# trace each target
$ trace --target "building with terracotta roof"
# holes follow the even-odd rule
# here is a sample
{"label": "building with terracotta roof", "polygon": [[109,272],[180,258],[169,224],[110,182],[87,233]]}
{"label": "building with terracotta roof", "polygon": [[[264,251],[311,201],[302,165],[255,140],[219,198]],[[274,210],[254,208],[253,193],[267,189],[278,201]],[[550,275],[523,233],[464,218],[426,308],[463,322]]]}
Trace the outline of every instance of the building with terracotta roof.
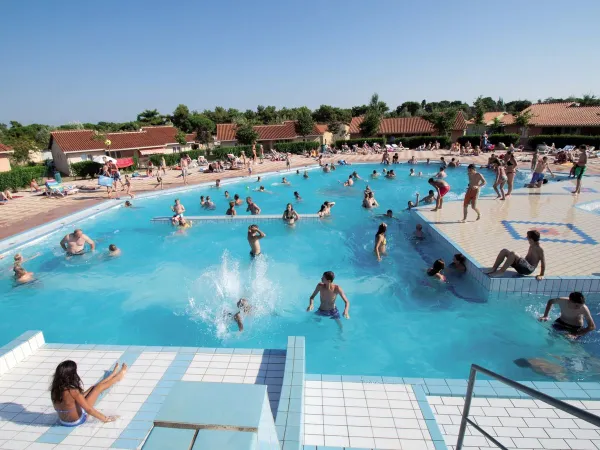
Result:
{"label": "building with terracotta roof", "polygon": [[4,144],[0,143],[0,172],[11,171],[10,156],[14,153],[12,147],[8,146]]}
{"label": "building with terracotta roof", "polygon": [[[147,159],[149,155],[165,153],[176,153],[188,150],[195,146],[195,134],[186,135],[187,144],[183,146],[177,142],[175,138],[178,131],[174,126],[157,126],[155,127],[142,127],[139,131],[107,133],[99,136],[94,130],[65,130],[52,132],[49,147],[51,151],[55,166],[64,174],[70,174],[70,164],[92,159],[97,156],[107,155],[116,158],[125,158],[138,157],[142,162]],[[110,141],[110,145],[106,144]]]}
{"label": "building with terracotta roof", "polygon": [[[437,132],[432,124],[421,117],[410,117],[406,118],[382,118],[377,136],[395,137],[416,136],[435,136]],[[456,116],[455,122],[451,131],[451,138],[454,142],[460,136],[464,135],[467,128],[467,124],[461,111],[459,111]],[[360,125],[363,120],[363,116],[353,117],[349,129],[350,138],[361,138]]]}
{"label": "building with terracotta roof", "polygon": [[[581,106],[577,103],[573,102],[562,102],[560,103],[548,103],[534,104],[524,110],[524,112],[530,112],[532,116],[528,127],[521,136],[525,137],[543,134],[565,134],[588,135],[600,135],[600,106]],[[507,123],[505,128],[507,132],[516,133],[522,133],[520,127],[514,124],[514,118],[512,123]]]}
{"label": "building with terracotta roof", "polygon": [[[321,144],[326,144],[331,142],[333,138],[326,125],[315,125],[311,134],[304,137],[298,135],[295,126],[295,121],[285,121],[281,124],[267,125],[257,125],[253,127],[259,136],[257,142],[263,145],[265,150],[274,149],[277,142],[288,142],[315,141]],[[232,123],[216,124],[216,137],[215,141],[220,142],[220,146],[233,146],[237,144],[236,135],[236,124]]]}
{"label": "building with terracotta roof", "polygon": [[489,127],[490,127],[494,124],[494,120],[497,118],[502,126],[514,124],[514,116],[506,112],[498,111],[494,112],[488,112],[484,113],[483,124],[479,125],[475,124],[475,119],[471,119],[467,121],[467,134],[482,134],[486,131],[489,131]]}

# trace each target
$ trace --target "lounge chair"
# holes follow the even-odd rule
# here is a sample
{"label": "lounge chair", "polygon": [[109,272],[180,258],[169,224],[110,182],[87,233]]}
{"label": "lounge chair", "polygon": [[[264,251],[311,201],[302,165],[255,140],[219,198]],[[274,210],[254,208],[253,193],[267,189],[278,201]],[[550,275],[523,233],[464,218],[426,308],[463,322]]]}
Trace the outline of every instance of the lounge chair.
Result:
{"label": "lounge chair", "polygon": [[77,193],[79,191],[76,187],[69,185],[63,185],[59,183],[54,180],[48,180],[45,184],[46,188],[46,192],[48,196],[57,195],[63,197],[68,195]]}

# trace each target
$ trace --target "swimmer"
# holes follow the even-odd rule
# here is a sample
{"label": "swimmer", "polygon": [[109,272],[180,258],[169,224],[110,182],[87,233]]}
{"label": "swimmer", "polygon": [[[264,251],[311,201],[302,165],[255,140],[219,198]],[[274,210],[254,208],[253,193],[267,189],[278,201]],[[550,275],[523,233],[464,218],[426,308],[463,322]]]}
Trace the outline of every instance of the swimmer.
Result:
{"label": "swimmer", "polygon": [[325,166],[323,166],[323,172],[328,173],[330,172],[330,169],[329,164],[325,164]]}
{"label": "swimmer", "polygon": [[376,200],[372,191],[371,191],[367,193],[366,193],[363,200],[362,206],[365,208],[369,209],[374,208],[379,206],[377,200]]}
{"label": "swimmer", "polygon": [[447,176],[446,172],[444,167],[443,166],[435,176],[435,178],[442,179],[446,178]]}
{"label": "swimmer", "polygon": [[216,188],[220,188],[221,180],[219,179],[218,178],[215,182],[215,186]]}
{"label": "swimmer", "polygon": [[261,253],[260,240],[267,236],[260,230],[256,224],[248,226],[247,239],[251,249],[250,255],[254,257],[259,256]]}
{"label": "swimmer", "polygon": [[252,306],[250,304],[247,299],[243,298],[238,301],[236,305],[238,309],[237,313],[233,315],[233,320],[237,323],[239,332],[244,331],[243,321],[242,319],[243,315],[247,315],[251,314],[252,310]]}
{"label": "swimmer", "polygon": [[234,202],[236,206],[242,205],[243,203],[243,199],[242,201],[238,194],[235,194],[234,197]]}
{"label": "swimmer", "polygon": [[296,175],[300,175],[300,173],[299,169],[297,169],[296,174]]}
{"label": "swimmer", "polygon": [[421,171],[419,171],[417,176],[420,177],[422,177],[423,176],[423,172]]}
{"label": "swimmer", "polygon": [[320,209],[317,213],[318,217],[321,218],[325,217],[326,215],[326,207],[323,203],[323,205],[321,205]]}
{"label": "swimmer", "polygon": [[235,202],[231,201],[230,203],[229,201],[229,207],[226,212],[225,214],[230,216],[234,216],[237,214],[235,208]]}
{"label": "swimmer", "polygon": [[258,176],[256,182],[260,183],[261,181],[261,176]]}
{"label": "swimmer", "polygon": [[466,261],[466,257],[460,253],[458,253],[453,256],[453,260],[449,267],[456,271],[460,273],[465,273],[467,272]]}
{"label": "swimmer", "polygon": [[425,238],[425,236],[423,232],[422,224],[417,224],[416,227],[414,234],[415,239],[420,240],[426,239]]}
{"label": "swimmer", "polygon": [[426,164],[429,165],[430,163],[430,158],[427,158],[426,160]]}
{"label": "swimmer", "polygon": [[562,366],[541,358],[520,358],[514,361],[514,362],[518,367],[531,369],[534,372],[545,377],[549,377],[559,381],[568,381],[566,369]]}
{"label": "swimmer", "polygon": [[421,199],[421,203],[431,204],[432,203],[435,201],[435,194],[433,190],[429,190],[428,193],[429,194]]}
{"label": "swimmer", "polygon": [[387,240],[386,241],[387,224],[382,222],[379,226],[378,230],[375,237],[374,252],[376,256],[378,261],[381,261],[381,255],[386,254],[386,250]]}
{"label": "swimmer", "polygon": [[171,208],[174,213],[173,218],[174,219],[179,218],[177,217],[182,216],[185,211],[185,207],[181,204],[179,199],[175,199],[174,205]]}
{"label": "swimmer", "polygon": [[335,303],[337,297],[339,294],[345,304],[343,315],[346,319],[350,319],[349,312],[349,301],[340,286],[333,283],[335,275],[331,270],[323,273],[320,284],[319,282],[314,291],[310,297],[309,305],[306,311],[313,311],[314,307],[314,299],[318,293],[320,297],[320,305],[316,313],[318,315],[332,318],[337,321],[339,321],[340,315]]}
{"label": "swimmer", "polygon": [[309,177],[308,173],[305,169],[303,176],[304,179],[308,179]]}
{"label": "swimmer", "polygon": [[[583,294],[579,292],[571,292],[568,297],[562,297],[550,299],[547,303],[544,314],[538,319],[541,321],[547,321],[550,312],[554,304],[558,304],[560,309],[560,317],[556,319],[552,326],[555,330],[567,332],[567,337],[571,339],[576,339],[596,329],[595,323],[588,308],[585,304],[585,298]],[[587,324],[584,328],[584,319]]]}
{"label": "swimmer", "polygon": [[415,172],[413,168],[411,168],[409,172],[409,176],[415,176]]}
{"label": "swimmer", "polygon": [[206,197],[202,196],[200,198],[200,204],[203,208],[205,204],[205,198]]}
{"label": "swimmer", "polygon": [[176,224],[179,228],[187,228],[191,227],[191,224],[186,221],[183,216],[179,216],[178,220]]}
{"label": "swimmer", "polygon": [[368,194],[368,193],[372,192],[372,191],[369,186],[370,185],[366,185],[366,186],[363,192],[364,194]]}
{"label": "swimmer", "polygon": [[110,244],[109,247],[109,251],[108,256],[115,257],[120,256],[121,254],[121,250],[114,244]]}
{"label": "swimmer", "polygon": [[294,193],[294,196],[297,201],[301,201],[302,199],[298,192],[296,190]]}
{"label": "swimmer", "polygon": [[386,178],[391,179],[396,178],[396,175],[393,169],[389,171],[387,171],[386,176]]}
{"label": "swimmer", "polygon": [[406,210],[410,210],[413,208],[417,207],[419,204],[419,193],[417,193],[415,202],[409,201],[408,202]]}
{"label": "swimmer", "polygon": [[246,200],[248,206],[246,211],[249,212],[253,215],[259,215],[261,211],[261,209],[257,204],[252,201],[251,197],[247,197]]}
{"label": "swimmer", "polygon": [[133,206],[130,201],[125,201],[124,206],[124,207],[131,208]]}
{"label": "swimmer", "polygon": [[228,191],[226,190],[224,193],[225,198],[228,199],[230,198],[230,195]]}
{"label": "swimmer", "polygon": [[91,251],[95,251],[95,243],[93,240],[83,233],[81,229],[75,229],[74,232],[63,237],[64,238],[60,241],[60,245],[66,252],[67,256],[80,255],[84,254],[84,248],[86,243],[90,245]]}
{"label": "swimmer", "polygon": [[212,201],[210,197],[211,196],[207,196],[205,201],[203,205],[204,208],[209,209],[215,209],[215,205]]}
{"label": "swimmer", "polygon": [[446,277],[445,276],[442,272],[444,270],[445,266],[443,259],[439,259],[434,262],[432,267],[428,269],[427,270],[427,274],[428,276],[437,278],[440,281],[444,282],[446,281]]}
{"label": "swimmer", "polygon": [[265,190],[264,186],[261,185],[259,188],[259,192],[265,192]]}
{"label": "swimmer", "polygon": [[377,171],[375,170],[374,169],[371,175],[371,177],[375,179],[379,177],[379,175]]}
{"label": "swimmer", "polygon": [[293,208],[292,204],[288,203],[286,206],[286,210],[283,213],[282,219],[291,225],[295,223],[299,218],[298,214],[297,213]]}
{"label": "swimmer", "polygon": [[334,205],[335,207],[335,202],[333,202],[325,201],[324,204],[326,211],[326,215],[330,215],[331,213],[331,209]]}
{"label": "swimmer", "polygon": [[284,177],[283,176],[282,181],[281,183],[285,185],[291,185],[291,183]]}
{"label": "swimmer", "polygon": [[19,265],[15,265],[13,269],[16,282],[20,284],[24,284],[33,281],[33,275],[35,275],[31,272],[26,271],[23,267]]}
{"label": "swimmer", "polygon": [[349,175],[349,177],[347,181],[343,183],[344,185],[344,186],[348,187],[353,186],[354,183],[352,175]]}
{"label": "swimmer", "polygon": [[354,171],[351,176],[355,179],[360,180],[362,180],[362,178],[358,175],[356,171]]}

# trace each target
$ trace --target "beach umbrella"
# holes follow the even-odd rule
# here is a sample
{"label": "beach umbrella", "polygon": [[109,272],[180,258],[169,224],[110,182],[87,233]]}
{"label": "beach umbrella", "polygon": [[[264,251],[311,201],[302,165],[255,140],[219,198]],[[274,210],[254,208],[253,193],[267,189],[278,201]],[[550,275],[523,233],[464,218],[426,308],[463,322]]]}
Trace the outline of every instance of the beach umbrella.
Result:
{"label": "beach umbrella", "polygon": [[116,163],[117,161],[116,159],[108,156],[102,155],[98,155],[93,158],[93,161],[100,164],[105,164],[103,163],[111,161]]}

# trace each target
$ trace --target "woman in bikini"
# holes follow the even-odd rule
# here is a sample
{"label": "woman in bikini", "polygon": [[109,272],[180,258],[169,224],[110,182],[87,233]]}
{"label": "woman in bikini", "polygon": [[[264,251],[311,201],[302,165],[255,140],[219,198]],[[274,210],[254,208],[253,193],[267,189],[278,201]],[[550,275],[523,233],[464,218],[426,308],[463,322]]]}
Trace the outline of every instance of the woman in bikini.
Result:
{"label": "woman in bikini", "polygon": [[230,203],[229,201],[229,210],[228,208],[225,215],[234,216],[237,214],[235,208],[235,202],[231,201]]}
{"label": "woman in bikini", "polygon": [[74,361],[68,360],[62,362],[57,366],[51,386],[51,401],[58,415],[60,424],[69,427],[74,427],[83,424],[90,415],[105,423],[115,421],[118,416],[107,416],[96,410],[94,405],[101,394],[123,378],[127,370],[127,365],[123,363],[119,371],[118,362],[109,376],[90,388],[84,391],[82,382],[77,372],[77,366]]}
{"label": "woman in bikini", "polygon": [[508,188],[505,197],[507,197],[511,195],[513,189],[514,179],[516,173],[517,167],[517,162],[512,152],[508,151],[505,155],[504,160],[506,164],[506,170],[507,182]]}
{"label": "woman in bikini", "polygon": [[494,189],[497,194],[497,198],[500,198],[500,200],[505,200],[504,186],[507,181],[507,177],[506,170],[501,160],[495,160],[494,164],[496,168],[495,167],[496,174],[496,178],[495,182],[493,186]]}
{"label": "woman in bikini", "polygon": [[387,243],[386,236],[387,228],[387,224],[382,222],[379,226],[378,230],[375,237],[374,252],[377,257],[377,261],[381,261],[381,255],[386,253],[386,247]]}
{"label": "woman in bikini", "polygon": [[132,199],[136,197],[135,196],[131,191],[131,181],[128,175],[125,175],[125,184],[126,194],[129,195]]}
{"label": "woman in bikini", "polygon": [[290,225],[294,224],[295,221],[299,219],[299,217],[297,213],[293,208],[292,204],[290,203],[289,203],[286,205],[286,209],[283,214],[282,219],[285,221]]}

